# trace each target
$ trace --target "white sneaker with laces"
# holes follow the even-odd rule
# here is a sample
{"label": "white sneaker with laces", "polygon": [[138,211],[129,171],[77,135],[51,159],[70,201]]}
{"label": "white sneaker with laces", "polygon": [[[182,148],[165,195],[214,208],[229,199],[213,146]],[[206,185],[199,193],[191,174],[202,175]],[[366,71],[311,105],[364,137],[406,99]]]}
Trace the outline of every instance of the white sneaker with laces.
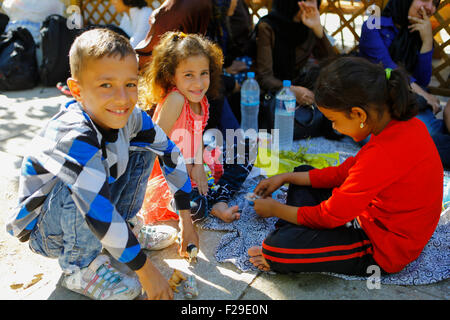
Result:
{"label": "white sneaker with laces", "polygon": [[171,245],[175,242],[178,233],[176,229],[170,226],[164,225],[144,225],[141,229],[137,237],[143,249],[152,250],[160,250],[165,248]]}
{"label": "white sneaker with laces", "polygon": [[118,270],[111,266],[109,257],[101,253],[97,258],[93,260],[89,266],[75,271],[72,274],[64,275],[62,285],[68,289],[86,296],[92,299],[99,300],[130,300],[134,299],[141,294],[141,284],[137,278],[128,275]]}

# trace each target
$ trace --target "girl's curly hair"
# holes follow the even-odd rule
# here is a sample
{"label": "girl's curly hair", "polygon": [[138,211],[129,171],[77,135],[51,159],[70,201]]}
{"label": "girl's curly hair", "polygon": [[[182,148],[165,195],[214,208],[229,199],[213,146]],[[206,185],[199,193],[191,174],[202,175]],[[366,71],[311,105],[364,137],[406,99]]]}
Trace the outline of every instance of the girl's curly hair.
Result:
{"label": "girl's curly hair", "polygon": [[151,109],[175,86],[174,81],[175,71],[180,62],[192,56],[203,55],[209,59],[210,79],[210,85],[206,95],[211,98],[216,98],[220,95],[221,79],[223,60],[223,54],[219,46],[203,36],[196,34],[185,34],[181,32],[174,32],[170,31],[165,33],[161,38],[159,43],[153,50],[151,62],[145,66],[140,81],[140,86],[139,90],[140,96],[140,104],[143,109]]}

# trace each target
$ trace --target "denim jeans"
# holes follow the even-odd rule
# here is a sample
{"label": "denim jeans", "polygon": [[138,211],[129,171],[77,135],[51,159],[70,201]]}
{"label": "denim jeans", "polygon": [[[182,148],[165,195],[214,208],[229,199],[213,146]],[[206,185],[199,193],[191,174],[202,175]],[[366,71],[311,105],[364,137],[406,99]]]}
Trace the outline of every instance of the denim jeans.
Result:
{"label": "denim jeans", "polygon": [[450,135],[442,119],[437,119],[430,108],[425,111],[418,114],[417,118],[421,120],[426,125],[429,132],[436,146],[438,151],[444,168],[448,170],[450,167]]}
{"label": "denim jeans", "polygon": [[430,108],[429,108],[424,111],[420,112],[416,117],[423,122],[426,126],[431,136],[433,136],[436,134],[441,134],[445,132],[445,125],[442,119],[437,119],[433,112]]}
{"label": "denim jeans", "polygon": [[[50,258],[57,258],[63,271],[69,273],[77,269],[88,266],[98,255],[102,249],[101,243],[88,226],[86,221],[73,202],[69,189],[62,182],[58,182],[48,196],[44,204],[37,223],[30,236],[29,244],[32,251]],[[148,180],[155,158],[155,153],[147,151],[131,151],[127,168],[123,175],[110,185],[111,201],[127,222],[138,213],[142,205]]]}

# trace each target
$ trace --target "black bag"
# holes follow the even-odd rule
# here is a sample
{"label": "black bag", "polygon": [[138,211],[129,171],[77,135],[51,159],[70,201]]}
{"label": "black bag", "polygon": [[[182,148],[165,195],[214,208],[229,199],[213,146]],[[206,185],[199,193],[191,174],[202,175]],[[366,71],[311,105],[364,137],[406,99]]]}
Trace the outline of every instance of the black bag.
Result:
{"label": "black bag", "polygon": [[[312,105],[299,106],[297,103],[294,118],[294,140],[303,139],[309,137],[313,137],[322,136],[328,134],[326,126],[325,118],[318,108]],[[276,102],[275,95],[270,93],[265,93],[260,101],[260,109],[258,119],[258,125],[259,129],[266,129],[269,131],[274,128],[275,112],[275,104]]]}
{"label": "black bag", "polygon": [[8,23],[10,19],[9,18],[6,14],[0,13],[0,34],[2,34],[5,30]]}
{"label": "black bag", "polygon": [[247,47],[247,55],[253,60],[251,61],[256,61],[257,53],[257,40],[256,42],[257,34],[257,29],[259,25],[259,21],[253,28],[254,29],[250,32]]}
{"label": "black bag", "polygon": [[35,87],[39,81],[39,77],[36,58],[36,45],[30,32],[26,28],[18,27],[15,29],[9,30],[9,31],[0,35],[0,91],[20,90],[29,89]]}
{"label": "black bag", "polygon": [[42,84],[46,86],[54,86],[59,82],[65,82],[70,75],[69,54],[70,48],[76,37],[82,31],[75,28],[70,30],[67,26],[67,20],[65,17],[58,15],[49,15],[44,21],[40,29],[42,54],[43,59],[40,68],[40,76]]}

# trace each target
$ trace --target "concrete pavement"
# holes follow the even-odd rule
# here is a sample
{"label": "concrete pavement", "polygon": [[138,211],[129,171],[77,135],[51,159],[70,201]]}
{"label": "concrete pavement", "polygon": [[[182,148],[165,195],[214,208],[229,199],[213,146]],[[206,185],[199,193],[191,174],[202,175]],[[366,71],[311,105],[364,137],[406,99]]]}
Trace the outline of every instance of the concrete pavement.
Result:
{"label": "concrete pavement", "polygon": [[[45,258],[32,253],[26,244],[20,242],[6,233],[5,224],[10,209],[16,204],[18,183],[18,174],[26,144],[41,127],[68,99],[60,94],[56,88],[37,87],[31,90],[5,93],[0,93],[0,204],[2,210],[0,216],[0,300],[18,299],[80,300],[87,298],[69,291],[59,285],[61,271],[56,260]],[[214,256],[216,248],[224,232],[203,230],[199,229],[201,248],[197,264],[193,267],[178,257],[175,244],[165,250],[148,253],[151,259],[168,279],[171,275],[173,268],[181,270],[185,275],[196,274],[200,294],[196,300],[307,300],[311,299],[328,300],[353,300],[357,299],[380,300],[448,300],[450,296],[450,282],[446,280],[431,285],[409,286],[381,285],[380,289],[369,289],[365,281],[350,281],[323,274],[275,275],[258,272],[242,272],[230,263],[218,263]],[[175,299],[185,299],[181,291],[175,295]]]}

